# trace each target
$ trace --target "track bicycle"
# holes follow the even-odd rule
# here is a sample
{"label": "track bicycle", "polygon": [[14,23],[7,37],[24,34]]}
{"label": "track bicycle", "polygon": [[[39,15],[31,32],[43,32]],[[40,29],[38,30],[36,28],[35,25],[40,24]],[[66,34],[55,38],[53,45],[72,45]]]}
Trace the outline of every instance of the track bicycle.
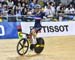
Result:
{"label": "track bicycle", "polygon": [[[29,51],[27,50],[31,48],[30,47],[32,40],[32,34],[30,33],[31,34],[24,33],[20,33],[22,34],[26,36],[26,37],[20,39],[17,45],[17,53],[20,55],[24,55]],[[45,43],[43,38],[42,37],[38,37],[37,39],[36,37],[37,42],[34,48],[34,52],[37,54],[39,54],[43,51]]]}

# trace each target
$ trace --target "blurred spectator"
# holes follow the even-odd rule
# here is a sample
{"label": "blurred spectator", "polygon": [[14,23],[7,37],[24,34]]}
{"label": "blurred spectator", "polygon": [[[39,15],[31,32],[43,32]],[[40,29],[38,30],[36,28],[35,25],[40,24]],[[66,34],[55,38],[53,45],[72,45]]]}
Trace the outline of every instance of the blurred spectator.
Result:
{"label": "blurred spectator", "polygon": [[15,14],[15,10],[12,8],[13,9],[9,10],[8,15],[8,21],[11,22],[16,22],[16,16],[14,16]]}
{"label": "blurred spectator", "polygon": [[59,11],[56,12],[60,13],[64,13],[65,7],[66,6],[61,6],[59,10]]}
{"label": "blurred spectator", "polygon": [[75,9],[74,8],[72,4],[71,4],[65,9],[65,13],[72,14],[74,14]]}
{"label": "blurred spectator", "polygon": [[3,8],[2,17],[4,21],[7,20],[8,16],[8,7],[7,3],[4,3],[2,7]]}
{"label": "blurred spectator", "polygon": [[51,3],[51,9],[54,16],[55,14],[55,2],[51,2],[50,5]]}
{"label": "blurred spectator", "polygon": [[19,21],[20,21],[21,14],[21,10],[17,5],[14,10],[16,16],[16,20]]}
{"label": "blurred spectator", "polygon": [[44,6],[47,6],[47,2],[49,2],[47,0],[43,0]]}
{"label": "blurred spectator", "polygon": [[14,3],[16,5],[18,4],[16,3],[21,3],[21,0],[15,0]]}
{"label": "blurred spectator", "polygon": [[7,4],[8,5],[7,1],[8,3],[8,0],[4,0],[2,3],[2,5]]}
{"label": "blurred spectator", "polygon": [[13,4],[16,5],[17,4],[17,0],[11,0],[15,3]]}
{"label": "blurred spectator", "polygon": [[4,2],[6,0],[0,0],[0,2]]}
{"label": "blurred spectator", "polygon": [[72,4],[74,7],[75,9],[75,0],[73,0],[69,3]]}
{"label": "blurred spectator", "polygon": [[21,7],[22,5],[22,8],[26,6],[25,3],[22,3]]}
{"label": "blurred spectator", "polygon": [[58,12],[59,21],[62,21],[64,16],[64,11],[65,7],[62,5],[59,10],[60,11],[56,11]]}
{"label": "blurred spectator", "polygon": [[0,2],[0,12],[1,14],[3,10],[2,5]]}
{"label": "blurred spectator", "polygon": [[2,22],[2,20],[3,10],[1,2],[0,3],[0,22]]}
{"label": "blurred spectator", "polygon": [[10,16],[13,15],[11,16],[15,15],[15,10],[13,8],[8,11],[8,15]]}
{"label": "blurred spectator", "polygon": [[7,4],[3,4],[2,6],[3,10],[4,13],[5,11],[8,12],[8,8]]}
{"label": "blurred spectator", "polygon": [[21,14],[21,10],[17,5],[15,8],[16,15],[20,16]]}
{"label": "blurred spectator", "polygon": [[56,9],[57,12],[61,10],[59,9],[64,5],[61,3],[60,2]]}
{"label": "blurred spectator", "polygon": [[15,15],[14,11],[16,10],[12,9],[8,11],[8,21],[11,22],[16,22],[16,16],[13,15]]}
{"label": "blurred spectator", "polygon": [[21,12],[22,17],[22,21],[27,21],[27,17],[25,16],[30,16],[32,14],[28,7],[24,7]]}
{"label": "blurred spectator", "polygon": [[36,0],[32,0],[30,4],[29,3],[29,7],[31,10],[34,9],[34,8],[36,4]]}
{"label": "blurred spectator", "polygon": [[9,8],[12,8],[14,4],[15,3],[11,0],[8,0],[7,3]]}
{"label": "blurred spectator", "polygon": [[44,11],[45,12],[45,16],[49,18],[53,17],[55,13],[55,8],[52,4],[54,3],[50,2],[49,1],[48,6]]}
{"label": "blurred spectator", "polygon": [[26,7],[25,6],[22,10],[21,15],[27,15],[28,13],[28,8]]}
{"label": "blurred spectator", "polygon": [[28,5],[28,0],[21,0],[21,6],[23,4]]}
{"label": "blurred spectator", "polygon": [[[58,2],[56,0],[4,0],[0,0],[0,16],[10,16],[14,17],[15,15],[15,17],[20,16],[24,16],[25,15],[29,16],[34,15],[35,16],[39,16],[43,18],[44,15],[49,18],[51,18],[55,17],[55,13],[57,17],[63,17],[63,15],[64,13],[69,14],[75,14],[75,8],[73,7],[75,7],[74,3],[75,5],[75,0],[72,0],[72,1],[67,8],[64,4],[60,3],[59,3],[61,1],[57,0],[60,1]],[[53,2],[55,1],[56,1],[57,2]],[[60,19],[61,21],[61,18]]]}
{"label": "blurred spectator", "polygon": [[15,7],[18,9],[16,10],[22,11],[23,7],[22,8],[21,3],[17,3],[17,5]]}

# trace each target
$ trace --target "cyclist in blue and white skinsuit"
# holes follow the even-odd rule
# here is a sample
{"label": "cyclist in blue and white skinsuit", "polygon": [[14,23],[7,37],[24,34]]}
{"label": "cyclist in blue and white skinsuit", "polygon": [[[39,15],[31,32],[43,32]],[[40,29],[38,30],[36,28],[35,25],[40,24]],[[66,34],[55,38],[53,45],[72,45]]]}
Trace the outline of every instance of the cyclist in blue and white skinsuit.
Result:
{"label": "cyclist in blue and white skinsuit", "polygon": [[30,47],[31,50],[33,50],[33,47],[34,49],[36,42],[37,44],[36,37],[37,34],[39,30],[40,31],[42,27],[41,22],[41,20],[45,14],[44,13],[40,11],[41,7],[40,5],[36,5],[35,10],[37,11],[33,13],[34,17],[33,18],[35,19],[35,23],[33,29],[31,31],[32,35],[32,39],[33,39],[32,43]]}

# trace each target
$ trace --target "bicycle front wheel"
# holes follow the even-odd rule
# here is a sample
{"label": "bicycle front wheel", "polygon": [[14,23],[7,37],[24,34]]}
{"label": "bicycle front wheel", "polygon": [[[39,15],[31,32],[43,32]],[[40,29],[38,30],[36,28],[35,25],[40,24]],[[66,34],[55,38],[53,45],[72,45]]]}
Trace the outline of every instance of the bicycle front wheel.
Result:
{"label": "bicycle front wheel", "polygon": [[24,38],[23,38],[18,42],[17,47],[17,52],[19,55],[23,55],[27,53],[29,46],[28,40]]}

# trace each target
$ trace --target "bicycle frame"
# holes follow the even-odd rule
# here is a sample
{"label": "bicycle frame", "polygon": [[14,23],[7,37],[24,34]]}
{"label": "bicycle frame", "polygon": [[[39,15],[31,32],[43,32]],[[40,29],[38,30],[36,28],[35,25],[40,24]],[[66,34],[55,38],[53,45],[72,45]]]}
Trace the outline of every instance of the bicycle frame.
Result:
{"label": "bicycle frame", "polygon": [[22,33],[22,34],[26,35],[26,37],[29,43],[31,44],[32,40],[32,34]]}

